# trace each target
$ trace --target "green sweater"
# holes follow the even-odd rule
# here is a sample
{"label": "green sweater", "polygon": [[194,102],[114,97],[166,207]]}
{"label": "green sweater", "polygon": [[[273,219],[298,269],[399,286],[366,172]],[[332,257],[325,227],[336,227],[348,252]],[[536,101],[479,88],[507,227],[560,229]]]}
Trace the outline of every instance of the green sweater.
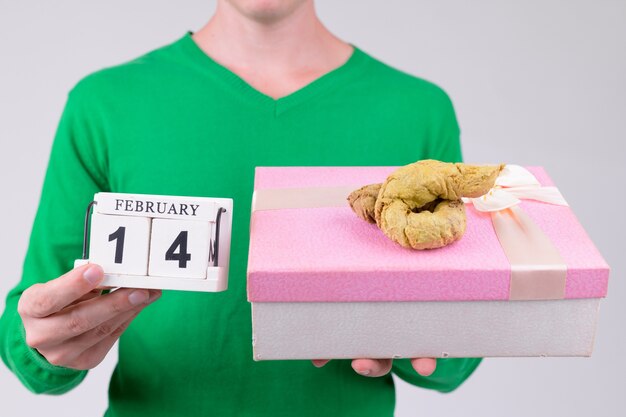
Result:
{"label": "green sweater", "polygon": [[[139,314],[119,341],[119,361],[110,382],[108,416],[334,416],[393,416],[395,398],[392,375],[372,379],[354,373],[349,360],[333,360],[319,370],[308,361],[254,361],[252,357],[250,304],[245,299],[250,210],[255,166],[398,166],[426,158],[461,162],[459,130],[450,99],[438,86],[391,68],[357,48],[345,64],[284,98],[274,100],[251,87],[245,81],[207,56],[187,33],[178,40],[124,64],[98,71],[82,79],[71,91],[56,134],[21,279],[8,296],[0,328],[0,353],[4,362],[28,389],[37,393],[61,394],[80,384],[87,372],[50,365],[38,352],[25,344],[23,324],[15,309],[21,293],[31,285],[53,279],[71,269],[82,250],[84,210],[96,191],[192,196],[229,197],[234,199],[233,230],[228,291],[221,293],[165,291],[162,298]],[[436,371],[426,378],[414,372],[408,359],[395,360],[392,372],[414,385],[443,392],[453,391],[475,370],[482,358],[439,358]]]}

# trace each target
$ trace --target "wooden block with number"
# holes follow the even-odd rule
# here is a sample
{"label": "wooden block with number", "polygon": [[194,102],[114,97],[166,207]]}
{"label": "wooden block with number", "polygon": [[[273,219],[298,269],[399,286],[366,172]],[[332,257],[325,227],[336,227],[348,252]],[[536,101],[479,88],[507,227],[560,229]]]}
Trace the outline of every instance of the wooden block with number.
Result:
{"label": "wooden block with number", "polygon": [[146,217],[136,217],[100,214],[94,213],[91,220],[90,262],[96,263],[102,266],[105,271],[111,273],[122,273],[130,275],[146,275],[148,268],[148,259],[150,239],[151,219]]}
{"label": "wooden block with number", "polygon": [[211,223],[202,221],[163,219],[154,219],[152,225],[151,244],[148,275],[153,276],[197,278],[206,278],[208,264],[211,233]]}

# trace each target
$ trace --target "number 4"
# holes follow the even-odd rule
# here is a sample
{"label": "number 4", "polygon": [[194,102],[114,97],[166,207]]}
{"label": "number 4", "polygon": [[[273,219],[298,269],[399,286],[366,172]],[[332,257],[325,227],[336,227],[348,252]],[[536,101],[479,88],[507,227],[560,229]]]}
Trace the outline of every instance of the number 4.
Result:
{"label": "number 4", "polygon": [[[191,260],[191,255],[187,251],[188,231],[181,231],[177,237],[167,251],[166,250],[165,259],[167,261],[179,261],[179,268],[187,268],[187,262]],[[177,254],[176,252],[177,248],[181,248]]]}

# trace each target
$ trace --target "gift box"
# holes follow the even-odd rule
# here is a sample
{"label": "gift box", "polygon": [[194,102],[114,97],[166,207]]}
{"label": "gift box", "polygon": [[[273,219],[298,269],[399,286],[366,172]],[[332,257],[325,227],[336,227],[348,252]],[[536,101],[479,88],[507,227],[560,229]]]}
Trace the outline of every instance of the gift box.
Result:
{"label": "gift box", "polygon": [[564,202],[545,170],[540,167],[518,167],[533,179],[529,183],[510,178],[479,199],[466,199],[467,224],[464,236],[459,240],[439,249],[419,250],[405,248],[387,238],[375,224],[367,223],[355,215],[346,199],[350,192],[364,185],[383,182],[397,167],[257,167],[255,171],[247,278],[247,297],[252,309],[254,360],[290,359],[545,356],[588,356],[592,354],[600,301],[606,294],[610,269],[569,206]]}

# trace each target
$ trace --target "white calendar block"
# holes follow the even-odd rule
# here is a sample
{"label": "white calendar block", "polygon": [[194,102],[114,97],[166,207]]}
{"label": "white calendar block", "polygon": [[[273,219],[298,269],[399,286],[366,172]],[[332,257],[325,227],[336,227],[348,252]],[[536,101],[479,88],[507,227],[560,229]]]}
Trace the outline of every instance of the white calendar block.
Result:
{"label": "white calendar block", "polygon": [[209,261],[209,254],[212,231],[212,223],[205,221],[160,219],[154,218],[152,224],[148,275],[152,276],[206,279],[207,275],[207,269]]}
{"label": "white calendar block", "polygon": [[91,219],[90,248],[90,262],[101,265],[106,272],[116,274],[147,275],[151,225],[151,218],[109,215],[94,213]]}
{"label": "white calendar block", "polygon": [[101,285],[107,287],[148,288],[176,290],[217,292],[227,290],[231,240],[233,199],[227,198],[177,196],[102,192],[95,194],[86,211],[85,225],[91,224],[91,233],[88,237],[86,229],[84,243],[89,249],[84,248],[82,259],[75,260],[75,267],[89,263],[100,263],[104,269],[104,279]]}

